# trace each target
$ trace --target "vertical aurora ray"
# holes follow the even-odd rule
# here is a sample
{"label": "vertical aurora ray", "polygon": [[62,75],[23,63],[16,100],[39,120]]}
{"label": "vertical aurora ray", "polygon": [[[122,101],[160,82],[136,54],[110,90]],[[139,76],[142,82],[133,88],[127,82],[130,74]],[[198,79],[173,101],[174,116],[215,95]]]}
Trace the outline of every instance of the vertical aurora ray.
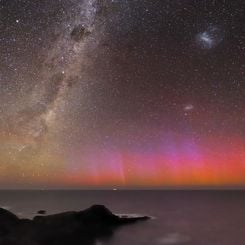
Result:
{"label": "vertical aurora ray", "polygon": [[[147,186],[152,187],[172,187],[179,186],[196,187],[204,186],[208,187],[237,186],[243,185],[245,181],[245,164],[244,141],[240,139],[232,139],[232,144],[226,142],[221,138],[214,139],[213,137],[206,138],[204,143],[196,143],[192,140],[170,137],[161,141],[161,144],[154,142],[148,151],[144,146],[141,150],[138,145],[137,147],[121,151],[117,149],[113,146],[114,149],[104,148],[103,150],[99,149],[89,153],[84,152],[76,159],[75,166],[81,166],[81,169],[76,169],[77,185],[87,184],[90,183],[95,186],[118,186],[123,188],[136,186],[143,187]],[[89,169],[84,170],[82,166],[89,166]],[[72,166],[70,162],[66,166]],[[70,172],[72,177],[75,174]]]}

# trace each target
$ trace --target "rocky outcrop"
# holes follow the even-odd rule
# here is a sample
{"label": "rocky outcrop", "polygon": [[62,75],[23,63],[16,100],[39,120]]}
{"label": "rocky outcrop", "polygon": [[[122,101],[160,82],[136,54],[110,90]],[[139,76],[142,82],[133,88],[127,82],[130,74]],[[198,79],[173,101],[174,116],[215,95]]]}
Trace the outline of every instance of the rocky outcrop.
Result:
{"label": "rocky outcrop", "polygon": [[0,245],[93,245],[98,239],[110,237],[118,226],[134,223],[141,220],[146,220],[150,218],[146,216],[138,217],[132,217],[124,216],[122,217],[115,215],[105,207],[101,205],[94,205],[88,209],[78,212],[74,211],[51,215],[43,216],[35,216],[32,220],[24,219],[20,219],[13,214],[3,209],[0,210]]}
{"label": "rocky outcrop", "polygon": [[46,210],[39,210],[37,213],[37,214],[42,215],[46,214]]}
{"label": "rocky outcrop", "polygon": [[0,237],[4,236],[10,233],[10,231],[18,225],[20,221],[18,217],[12,213],[4,209],[0,208]]}

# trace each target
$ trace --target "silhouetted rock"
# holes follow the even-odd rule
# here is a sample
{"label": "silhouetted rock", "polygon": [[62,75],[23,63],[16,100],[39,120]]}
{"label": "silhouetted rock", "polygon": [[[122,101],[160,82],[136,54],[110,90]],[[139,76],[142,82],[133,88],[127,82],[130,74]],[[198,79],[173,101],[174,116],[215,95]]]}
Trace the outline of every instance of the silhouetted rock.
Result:
{"label": "silhouetted rock", "polygon": [[91,245],[95,243],[97,239],[110,237],[115,229],[121,225],[133,223],[137,221],[150,219],[146,216],[132,218],[124,216],[122,217],[115,215],[105,207],[101,205],[94,205],[88,209],[78,212],[73,211],[71,212],[66,212],[58,214],[43,216],[35,216],[33,220],[23,219],[18,219],[15,215],[3,209],[0,213],[0,222],[3,223],[3,227],[7,227],[7,233],[0,233],[0,245]]}
{"label": "silhouetted rock", "polygon": [[13,227],[17,226],[19,224],[19,220],[17,216],[10,212],[2,208],[0,208],[0,236],[2,236],[6,235],[11,231]]}
{"label": "silhouetted rock", "polygon": [[36,213],[42,215],[46,214],[46,211],[44,210],[40,210]]}

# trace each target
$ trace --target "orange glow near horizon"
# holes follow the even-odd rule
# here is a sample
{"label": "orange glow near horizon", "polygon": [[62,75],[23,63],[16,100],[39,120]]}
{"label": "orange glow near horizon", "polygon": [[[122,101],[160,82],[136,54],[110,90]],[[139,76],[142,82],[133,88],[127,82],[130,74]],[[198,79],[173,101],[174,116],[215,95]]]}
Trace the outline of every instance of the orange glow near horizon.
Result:
{"label": "orange glow near horizon", "polygon": [[223,142],[223,146],[220,144],[208,142],[205,147],[201,147],[202,152],[184,152],[180,150],[180,154],[177,149],[172,155],[167,152],[154,151],[149,153],[145,152],[116,152],[105,153],[103,158],[102,154],[93,162],[100,161],[92,167],[89,171],[84,171],[82,167],[75,173],[69,174],[69,169],[63,177],[63,182],[67,182],[70,187],[89,186],[99,187],[104,186],[116,186],[124,188],[128,186],[137,187],[173,187],[177,186],[192,187],[208,187],[243,186],[245,183],[245,160],[244,141],[237,139],[235,144],[230,145]]}
{"label": "orange glow near horizon", "polygon": [[43,154],[32,156],[27,152],[25,153],[28,157],[23,155],[22,164],[1,165],[1,187],[6,185],[10,182],[16,184],[11,186],[29,188],[27,187],[62,188],[109,188],[113,187],[120,188],[143,188],[194,187],[240,187],[245,186],[245,142],[240,138],[232,138],[232,144],[226,141],[222,138],[211,138],[205,139],[205,144],[199,144],[180,140],[170,143],[164,142],[148,149],[135,148],[130,150],[106,149],[95,148],[88,152],[84,151],[81,155],[77,151],[68,159],[57,154],[55,155]]}

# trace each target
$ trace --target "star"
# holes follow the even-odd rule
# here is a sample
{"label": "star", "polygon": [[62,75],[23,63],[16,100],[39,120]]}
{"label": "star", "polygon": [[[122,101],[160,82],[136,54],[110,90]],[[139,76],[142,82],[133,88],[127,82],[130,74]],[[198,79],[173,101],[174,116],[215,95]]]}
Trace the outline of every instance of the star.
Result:
{"label": "star", "polygon": [[188,112],[194,110],[194,105],[190,104],[186,104],[188,105],[185,105],[183,109],[184,109],[185,112]]}

